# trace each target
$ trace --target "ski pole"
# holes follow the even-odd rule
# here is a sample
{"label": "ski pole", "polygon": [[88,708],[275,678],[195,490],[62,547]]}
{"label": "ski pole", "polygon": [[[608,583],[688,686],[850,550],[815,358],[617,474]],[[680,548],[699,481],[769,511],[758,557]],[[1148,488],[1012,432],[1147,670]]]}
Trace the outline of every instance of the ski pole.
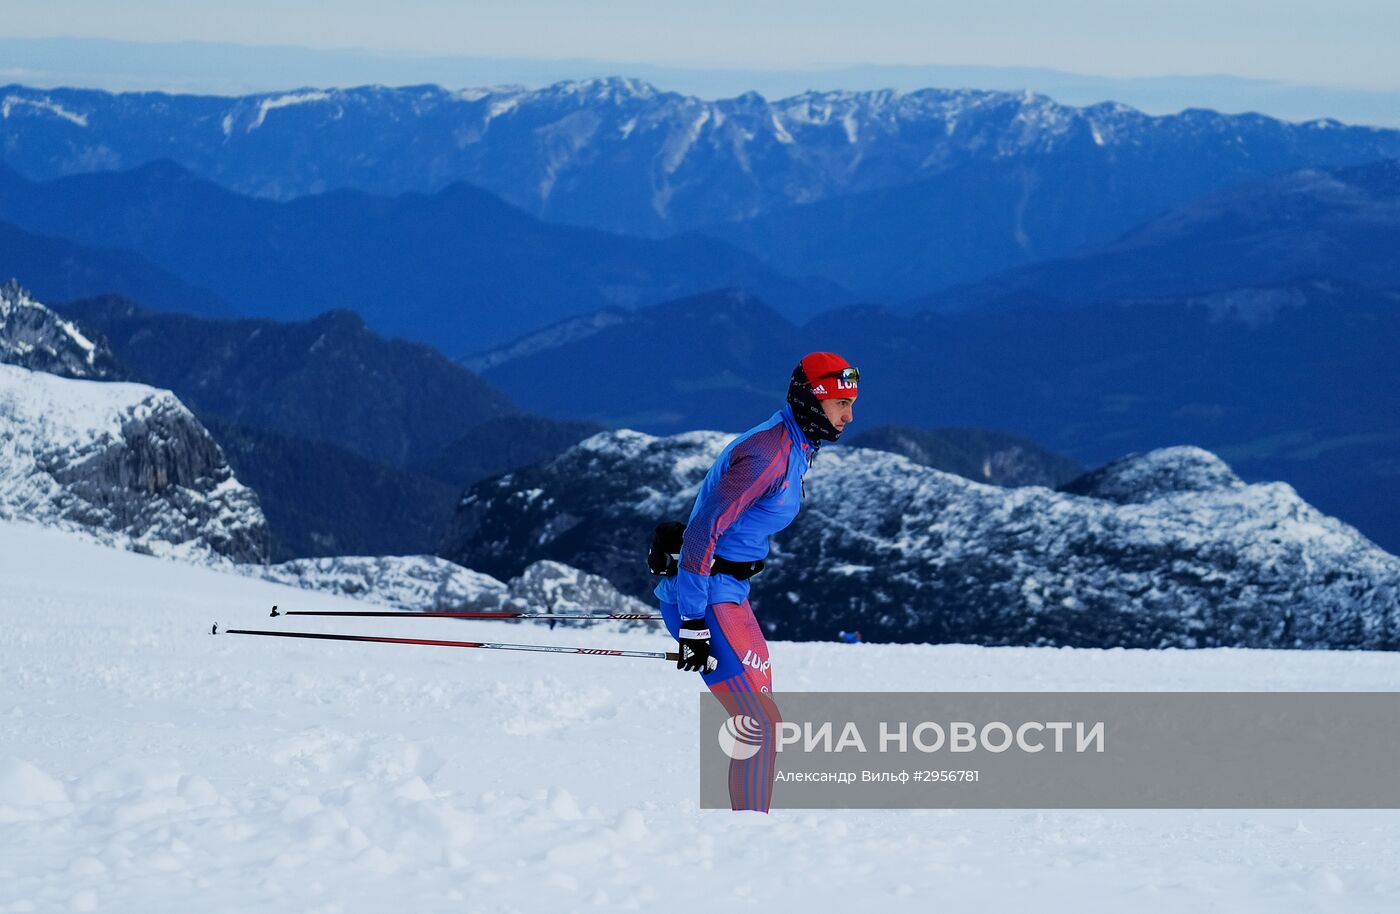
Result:
{"label": "ski pole", "polygon": [[435,646],[575,654],[630,657],[676,661],[680,656],[675,652],[582,648],[555,646],[428,639],[400,638],[396,637],[259,630],[235,630],[226,630],[224,634],[236,634],[309,639],[422,645]]}
{"label": "ski pole", "polygon": [[397,618],[450,618],[488,620],[563,620],[586,621],[626,620],[661,621],[663,617],[657,614],[641,613],[617,613],[608,611],[573,613],[537,613],[506,611],[293,611],[278,612],[275,605],[269,617],[292,616]]}

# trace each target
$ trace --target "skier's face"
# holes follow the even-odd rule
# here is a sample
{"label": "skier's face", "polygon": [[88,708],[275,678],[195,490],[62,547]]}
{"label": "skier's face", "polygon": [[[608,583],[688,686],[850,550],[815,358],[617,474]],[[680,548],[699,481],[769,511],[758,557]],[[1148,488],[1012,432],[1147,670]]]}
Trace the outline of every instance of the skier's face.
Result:
{"label": "skier's face", "polygon": [[838,432],[842,432],[845,426],[853,420],[853,399],[843,398],[839,399],[829,399],[819,401],[822,408],[827,418]]}

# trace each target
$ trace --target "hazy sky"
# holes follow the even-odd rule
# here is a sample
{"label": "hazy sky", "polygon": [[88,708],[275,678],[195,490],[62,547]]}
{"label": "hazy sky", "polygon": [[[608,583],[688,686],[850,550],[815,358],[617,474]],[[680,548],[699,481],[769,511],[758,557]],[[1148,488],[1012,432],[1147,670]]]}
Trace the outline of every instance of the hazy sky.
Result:
{"label": "hazy sky", "polygon": [[97,37],[159,42],[186,40],[541,58],[588,58],[681,65],[778,68],[854,63],[1022,65],[1107,75],[1230,74],[1306,83],[1400,90],[1400,0],[958,0],[693,0],[683,3],[666,0],[519,0],[491,3],[448,0],[239,0],[235,4],[202,0],[5,0],[0,34],[16,37]]}

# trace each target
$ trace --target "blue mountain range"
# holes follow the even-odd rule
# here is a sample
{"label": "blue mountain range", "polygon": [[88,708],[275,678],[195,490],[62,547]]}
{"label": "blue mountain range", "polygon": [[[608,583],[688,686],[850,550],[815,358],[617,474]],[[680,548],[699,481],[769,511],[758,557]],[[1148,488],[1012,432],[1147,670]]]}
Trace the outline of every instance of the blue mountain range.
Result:
{"label": "blue mountain range", "polygon": [[[1400,156],[1400,132],[1323,120],[1300,123],[1198,110],[1156,117],[1114,102],[1074,108],[1033,93],[956,90],[810,92],[771,101],[753,92],[717,102],[665,91],[635,79],[566,81],[541,89],[509,87],[452,91],[433,86],[306,89],[232,97],[5,87],[4,161],[27,178],[40,180],[99,170],[128,170],[163,159],[238,193],[281,200],[350,189],[376,195],[433,194],[464,181],[543,221],[656,239],[697,229],[741,247],[780,275],[817,278],[868,301],[899,302],[1101,243],[1209,193],[1300,168],[1349,166]],[[639,286],[625,270],[594,280],[619,287],[621,301]],[[670,284],[672,296],[730,284],[734,269],[704,285]],[[761,289],[773,305],[786,309],[785,296]],[[711,249],[703,266],[714,270],[721,255]],[[691,239],[673,256],[692,259]],[[300,317],[337,305],[323,301]]]}
{"label": "blue mountain range", "polygon": [[[481,189],[459,183],[431,194],[408,193],[393,198],[346,190],[282,201],[244,196],[195,176],[172,162],[162,160],[122,172],[99,172],[35,182],[0,165],[0,218],[31,232],[85,247],[125,251],[107,290],[138,297],[154,284],[148,273],[167,278],[151,305],[171,308],[174,278],[203,291],[177,310],[205,313],[222,310],[207,300],[225,301],[243,315],[302,321],[330,309],[353,309],[382,334],[427,342],[457,356],[500,343],[549,322],[609,305],[637,306],[728,284],[752,289],[797,319],[849,297],[824,282],[792,281],[724,242],[692,233],[671,239],[632,238],[598,230],[546,224]],[[37,293],[57,299],[54,288],[16,271]],[[67,281],[62,290],[94,291]],[[129,261],[143,263],[145,273],[127,267]]]}
{"label": "blue mountain range", "polygon": [[[437,87],[312,89],[229,98],[6,88],[0,215],[52,282],[130,292],[142,282],[156,307],[302,320],[335,308],[354,310],[377,332],[427,342],[469,364],[528,411],[667,433],[701,426],[739,430],[773,407],[797,353],[835,348],[866,366],[870,378],[858,422],[1007,429],[1092,466],[1134,450],[1186,443],[1211,447],[1249,478],[1281,478],[1392,549],[1400,547],[1394,512],[1400,432],[1393,360],[1400,268],[1400,131],[1194,110],[1157,118],[1114,103],[1074,109],[1026,92],[812,92],[772,102],[753,94],[716,102],[660,91],[636,80],[608,79],[523,88],[448,91]],[[577,381],[604,372],[611,396]]]}

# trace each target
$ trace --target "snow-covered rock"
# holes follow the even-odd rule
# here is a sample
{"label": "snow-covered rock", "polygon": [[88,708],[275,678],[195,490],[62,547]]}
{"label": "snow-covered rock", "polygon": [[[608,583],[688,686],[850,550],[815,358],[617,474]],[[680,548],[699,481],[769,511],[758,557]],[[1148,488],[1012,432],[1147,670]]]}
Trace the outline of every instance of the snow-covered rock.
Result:
{"label": "snow-covered rock", "polygon": [[[780,638],[822,638],[853,628],[879,640],[1148,647],[1251,646],[1400,648],[1400,562],[1347,525],[1317,512],[1284,483],[1246,485],[1217,457],[1196,447],[1170,448],[1124,458],[1057,491],[1039,487],[1008,489],[975,483],[881,451],[836,447],[822,451],[806,479],[806,503],[796,522],[774,540],[768,566],[754,581],[753,602],[766,628]],[[644,596],[650,584],[642,562],[651,528],[659,519],[687,517],[700,480],[731,435],[701,431],[661,439],[627,430],[596,435],[552,461],[481,483],[464,496],[444,555],[503,577],[540,558],[554,559],[606,576],[627,593]]]}
{"label": "snow-covered rock", "polygon": [[125,373],[107,348],[88,338],[71,322],[65,320],[43,304],[34,300],[30,294],[13,279],[0,286],[0,362],[67,377],[97,380],[124,380]]}
{"label": "snow-covered rock", "polygon": [[0,365],[0,517],[84,531],[100,540],[158,554],[197,560],[266,561],[269,547],[268,528],[255,494],[235,479],[216,442],[172,393],[138,384],[66,379],[12,365]]}
{"label": "snow-covered rock", "polygon": [[[271,537],[255,493],[237,481],[214,440],[173,393],[137,384],[78,380],[0,363],[0,519],[15,519],[82,532],[108,544],[195,562],[228,565],[239,572],[306,589],[355,598],[405,611],[509,609],[523,611],[603,609],[619,612],[645,611],[636,600],[619,594],[606,580],[555,562],[542,562],[508,583],[435,556],[342,556],[300,559],[267,566]],[[23,315],[27,327],[44,331],[29,338],[72,343],[48,346],[48,365],[74,371],[102,364],[81,355],[102,349],[84,347],[82,334],[12,285],[4,288],[4,316]],[[4,332],[20,323],[0,324],[0,344],[14,338]],[[10,359],[20,350],[13,346],[0,356]]]}
{"label": "snow-covered rock", "polygon": [[603,577],[591,574],[558,562],[545,560],[533,563],[509,583],[509,606],[525,611],[565,613],[594,611],[601,609],[622,613],[642,613],[654,611],[655,607],[621,593]]}
{"label": "snow-covered rock", "polygon": [[342,556],[300,559],[268,566],[250,565],[238,567],[245,574],[305,589],[358,599],[406,611],[450,611],[581,612],[604,610],[621,613],[651,612],[652,607],[618,592],[607,580],[554,561],[535,562],[508,583],[434,556]]}
{"label": "snow-covered rock", "polygon": [[337,556],[299,559],[267,566],[245,566],[242,570],[254,576],[305,589],[360,599],[408,611],[453,610],[473,611],[499,608],[508,595],[507,585],[491,576],[479,573],[434,556]]}
{"label": "snow-covered rock", "polygon": [[1244,484],[1219,457],[1201,448],[1183,446],[1161,449],[1145,454],[1132,454],[1079,477],[1061,488],[1066,493],[1089,496],[1122,505],[1135,504],[1192,493],[1229,492],[1244,489]]}

